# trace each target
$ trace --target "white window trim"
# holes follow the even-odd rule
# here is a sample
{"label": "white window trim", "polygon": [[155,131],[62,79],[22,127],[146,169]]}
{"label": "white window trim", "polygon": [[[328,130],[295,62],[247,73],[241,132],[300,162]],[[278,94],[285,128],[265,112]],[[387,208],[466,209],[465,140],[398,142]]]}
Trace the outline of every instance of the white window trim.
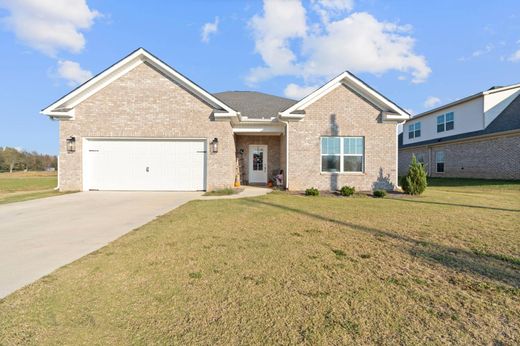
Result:
{"label": "white window trim", "polygon": [[[327,174],[365,174],[365,140],[364,136],[321,136],[319,140],[320,150],[320,173]],[[344,154],[344,138],[361,138],[363,141],[363,154]],[[322,154],[322,138],[340,138],[340,154]],[[362,167],[361,171],[343,171],[344,165],[344,160],[345,156],[349,156],[362,157]],[[336,172],[327,171],[323,171],[323,156],[340,156],[340,170]]]}

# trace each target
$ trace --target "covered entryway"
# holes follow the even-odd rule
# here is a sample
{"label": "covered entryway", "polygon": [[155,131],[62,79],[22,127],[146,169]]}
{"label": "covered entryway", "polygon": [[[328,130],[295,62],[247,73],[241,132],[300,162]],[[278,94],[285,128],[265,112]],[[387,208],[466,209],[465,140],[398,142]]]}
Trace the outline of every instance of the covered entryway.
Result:
{"label": "covered entryway", "polygon": [[205,190],[206,176],[206,139],[133,139],[129,138],[115,139],[99,139],[91,138],[84,141],[83,155],[83,187],[84,191],[93,190],[123,190],[146,191],[196,191]]}

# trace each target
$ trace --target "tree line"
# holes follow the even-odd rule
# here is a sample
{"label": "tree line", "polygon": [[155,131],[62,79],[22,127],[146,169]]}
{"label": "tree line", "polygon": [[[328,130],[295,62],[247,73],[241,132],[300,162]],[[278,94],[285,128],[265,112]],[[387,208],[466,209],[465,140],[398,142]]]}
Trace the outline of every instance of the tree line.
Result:
{"label": "tree line", "polygon": [[32,171],[57,170],[57,156],[45,154],[40,154],[35,151],[30,152],[10,147],[0,147],[0,172],[27,171]]}

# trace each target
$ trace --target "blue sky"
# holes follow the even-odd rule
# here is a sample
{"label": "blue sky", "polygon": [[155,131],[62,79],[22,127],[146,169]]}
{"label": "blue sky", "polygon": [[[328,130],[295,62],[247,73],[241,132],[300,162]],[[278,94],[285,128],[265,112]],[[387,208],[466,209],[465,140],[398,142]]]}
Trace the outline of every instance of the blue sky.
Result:
{"label": "blue sky", "polygon": [[58,124],[39,114],[40,110],[66,93],[83,80],[101,71],[138,47],[144,47],[210,92],[230,90],[256,90],[282,96],[299,97],[347,68],[399,105],[415,113],[486,89],[493,85],[506,85],[520,82],[520,2],[513,0],[490,1],[438,0],[434,2],[366,0],[263,1],[150,1],[145,2],[77,0],[0,0],[0,44],[2,56],[0,60],[0,144],[54,154],[58,153]]}

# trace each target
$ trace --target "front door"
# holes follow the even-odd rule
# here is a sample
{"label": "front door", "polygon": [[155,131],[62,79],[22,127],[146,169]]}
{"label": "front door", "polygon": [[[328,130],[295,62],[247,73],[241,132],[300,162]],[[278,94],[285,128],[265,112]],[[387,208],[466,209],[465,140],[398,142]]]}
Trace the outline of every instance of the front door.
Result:
{"label": "front door", "polygon": [[268,170],[267,163],[268,148],[267,145],[249,145],[249,183],[267,183],[267,174]]}

